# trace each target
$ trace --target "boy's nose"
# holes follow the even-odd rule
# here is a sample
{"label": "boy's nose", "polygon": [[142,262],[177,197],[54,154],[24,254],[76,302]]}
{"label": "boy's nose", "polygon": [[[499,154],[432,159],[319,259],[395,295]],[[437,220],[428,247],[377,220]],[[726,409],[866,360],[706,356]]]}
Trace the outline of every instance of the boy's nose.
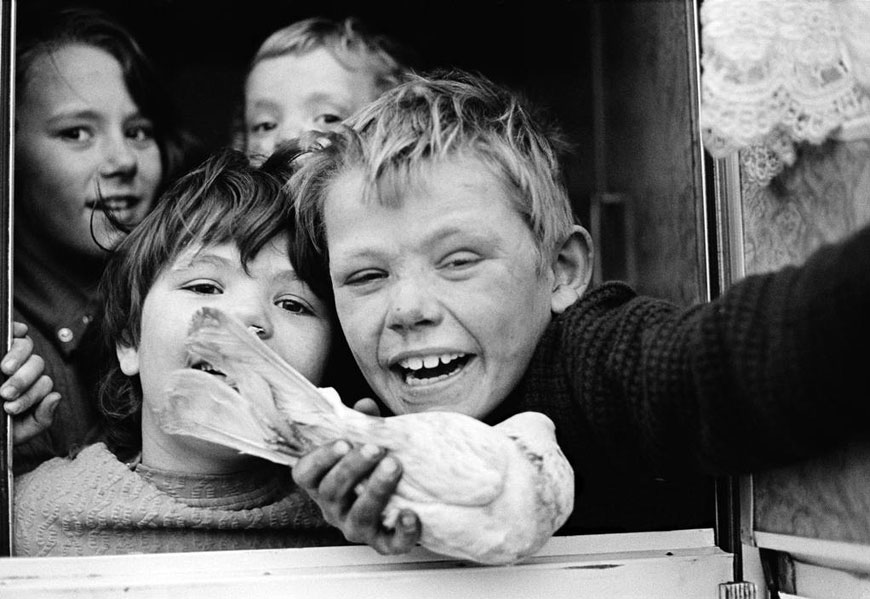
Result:
{"label": "boy's nose", "polygon": [[432,289],[418,279],[396,282],[394,286],[392,300],[387,318],[387,326],[392,330],[399,332],[414,330],[427,326],[437,325],[441,320],[441,311]]}
{"label": "boy's nose", "polygon": [[290,120],[284,122],[278,130],[278,133],[276,141],[276,145],[298,138],[301,134],[307,130],[303,124],[295,120]]}

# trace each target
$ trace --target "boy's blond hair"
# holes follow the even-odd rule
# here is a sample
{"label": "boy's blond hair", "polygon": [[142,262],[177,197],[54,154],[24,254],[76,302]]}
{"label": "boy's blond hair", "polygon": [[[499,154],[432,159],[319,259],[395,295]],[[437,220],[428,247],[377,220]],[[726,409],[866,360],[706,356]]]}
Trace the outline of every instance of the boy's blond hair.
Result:
{"label": "boy's blond hair", "polygon": [[306,236],[313,252],[323,260],[328,260],[322,211],[329,187],[336,178],[349,171],[362,171],[367,187],[364,199],[377,201],[385,205],[398,201],[405,186],[412,185],[424,167],[434,162],[456,159],[475,159],[485,164],[512,191],[509,196],[533,233],[539,253],[539,268],[543,268],[571,233],[574,220],[556,151],[542,125],[534,119],[517,95],[479,75],[455,71],[428,77],[414,75],[406,82],[390,90],[351,118],[346,129],[336,134],[325,134],[318,147],[291,181],[297,201],[299,237]]}
{"label": "boy's blond hair", "polygon": [[334,20],[322,17],[313,17],[296,22],[273,33],[262,43],[249,66],[248,73],[261,61],[282,56],[305,54],[319,48],[327,48],[341,65],[351,71],[370,70],[378,91],[384,91],[398,84],[406,70],[404,53],[408,52],[391,38],[369,31],[360,20],[352,17],[341,20]]}

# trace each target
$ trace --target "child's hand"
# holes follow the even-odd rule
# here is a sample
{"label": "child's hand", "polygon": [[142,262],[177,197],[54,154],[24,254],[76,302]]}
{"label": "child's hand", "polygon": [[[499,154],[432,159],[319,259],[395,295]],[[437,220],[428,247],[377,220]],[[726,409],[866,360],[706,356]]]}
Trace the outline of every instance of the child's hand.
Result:
{"label": "child's hand", "polygon": [[372,398],[362,398],[353,405],[353,409],[370,416],[381,416],[378,404]]}
{"label": "child's hand", "polygon": [[401,477],[401,466],[395,458],[386,455],[380,448],[370,445],[354,448],[344,440],[319,448],[302,457],[292,470],[294,481],[318,503],[327,522],[341,530],[349,541],[368,544],[383,555],[405,553],[415,546],[420,537],[421,527],[417,514],[407,509],[400,513],[395,529],[386,529],[381,522],[381,516]]}
{"label": "child's hand", "polygon": [[51,426],[54,412],[60,400],[60,393],[52,392],[53,384],[51,378],[44,374],[44,360],[39,356],[33,354],[33,341],[26,335],[28,326],[18,322],[13,322],[13,338],[10,350],[0,361],[0,372],[8,378],[0,386],[0,397],[4,402],[4,411],[14,417],[13,440],[14,444],[23,443]]}

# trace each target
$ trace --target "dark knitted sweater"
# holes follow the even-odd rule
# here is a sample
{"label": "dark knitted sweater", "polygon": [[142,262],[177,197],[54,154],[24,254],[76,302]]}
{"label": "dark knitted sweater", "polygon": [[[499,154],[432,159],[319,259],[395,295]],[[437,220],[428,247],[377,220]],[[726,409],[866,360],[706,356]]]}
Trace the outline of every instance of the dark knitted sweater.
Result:
{"label": "dark knitted sweater", "polygon": [[99,352],[98,331],[94,319],[98,311],[96,283],[99,272],[93,273],[93,285],[86,285],[77,277],[70,276],[70,264],[58,264],[55,257],[36,240],[16,228],[14,271],[14,319],[28,325],[28,334],[34,342],[34,353],[45,360],[45,373],[52,378],[54,390],[62,394],[51,427],[27,442],[14,446],[14,470],[17,475],[31,470],[49,458],[68,455],[70,451],[83,445],[89,434],[97,425],[96,385],[105,359]]}
{"label": "dark knitted sweater", "polygon": [[516,411],[535,410],[548,414],[556,424],[559,441],[589,493],[592,483],[590,469],[612,482],[684,479],[692,473],[744,473],[812,455],[843,439],[867,431],[870,413],[863,371],[870,362],[870,228],[866,228],[846,241],[820,249],[803,266],[745,278],[713,302],[685,309],[660,300],[640,297],[622,283],[608,283],[590,292],[552,323],[542,340],[524,381],[497,416],[497,420]]}

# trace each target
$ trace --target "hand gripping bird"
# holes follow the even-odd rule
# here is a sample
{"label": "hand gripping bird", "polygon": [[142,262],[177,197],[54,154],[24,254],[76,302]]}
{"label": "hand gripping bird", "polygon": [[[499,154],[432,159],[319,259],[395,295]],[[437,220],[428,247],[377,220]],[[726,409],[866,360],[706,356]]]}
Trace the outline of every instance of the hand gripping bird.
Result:
{"label": "hand gripping bird", "polygon": [[460,413],[434,411],[387,417],[373,417],[344,406],[334,389],[315,387],[233,317],[213,308],[203,308],[195,315],[187,341],[191,367],[172,373],[164,400],[153,408],[164,431],[193,436],[292,467],[301,456],[318,446],[342,439],[355,444],[370,443],[383,447],[402,463],[403,475],[382,516],[385,527],[393,527],[401,509],[412,509],[423,523],[420,544],[437,553],[482,564],[512,564],[535,553],[565,521],[573,509],[573,471],[556,442],[553,422],[543,414],[524,411],[493,427]]}

